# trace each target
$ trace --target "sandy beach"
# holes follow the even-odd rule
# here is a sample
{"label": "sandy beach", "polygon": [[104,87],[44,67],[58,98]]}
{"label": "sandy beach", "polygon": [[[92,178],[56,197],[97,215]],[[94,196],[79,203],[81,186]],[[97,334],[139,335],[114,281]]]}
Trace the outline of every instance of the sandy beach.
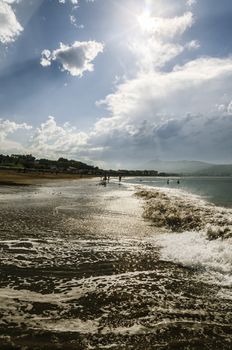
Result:
{"label": "sandy beach", "polygon": [[82,179],[69,181],[50,181],[41,186],[0,186],[0,251],[1,255],[0,282],[0,338],[1,350],[18,349],[76,349],[194,349],[231,349],[231,330],[232,312],[230,296],[226,296],[229,287],[207,281],[201,278],[197,267],[184,265],[166,258],[156,237],[167,237],[167,228],[157,227],[149,220],[143,217],[144,198],[135,196],[135,189],[111,182],[106,187],[98,185],[98,179]]}
{"label": "sandy beach", "polygon": [[60,173],[56,173],[28,172],[18,172],[14,170],[1,170],[0,173],[0,186],[20,186],[41,185],[45,183],[50,181],[67,180],[73,180],[83,178],[90,178],[93,176],[83,175],[74,174]]}

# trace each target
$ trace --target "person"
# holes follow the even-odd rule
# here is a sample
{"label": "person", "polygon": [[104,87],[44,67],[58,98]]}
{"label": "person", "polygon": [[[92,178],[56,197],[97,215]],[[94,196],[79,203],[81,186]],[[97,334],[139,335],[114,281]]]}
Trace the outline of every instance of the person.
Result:
{"label": "person", "polygon": [[169,180],[168,178],[167,183],[169,186]]}
{"label": "person", "polygon": [[119,182],[121,182],[121,175],[119,175]]}
{"label": "person", "polygon": [[103,176],[101,176],[101,179],[99,185],[104,185],[102,186],[106,187],[106,183],[107,179],[106,174]]}
{"label": "person", "polygon": [[179,178],[177,181],[177,184],[180,184]]}

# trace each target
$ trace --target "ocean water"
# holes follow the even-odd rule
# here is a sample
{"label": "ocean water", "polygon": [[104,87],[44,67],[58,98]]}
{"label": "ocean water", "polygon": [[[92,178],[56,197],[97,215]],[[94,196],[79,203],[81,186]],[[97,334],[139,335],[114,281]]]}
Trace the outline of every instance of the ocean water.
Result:
{"label": "ocean water", "polygon": [[[127,183],[137,184],[149,186],[154,187],[167,188],[180,189],[186,192],[198,195],[203,199],[214,204],[219,206],[232,207],[232,177],[173,177],[166,178],[162,177],[136,177],[134,178],[128,178],[124,180]],[[166,183],[169,179],[169,184]],[[177,184],[178,179],[180,183]]]}
{"label": "ocean water", "polygon": [[[98,179],[51,183],[41,187],[20,188],[0,187],[0,350],[52,350],[127,349],[150,350],[154,349],[179,350],[231,350],[232,332],[231,276],[232,269],[231,240],[226,229],[231,223],[231,209],[212,206],[197,196],[175,188],[157,189],[142,185],[139,190],[133,185],[124,186],[112,181],[106,187],[98,185]],[[174,210],[181,213],[180,231],[169,225]],[[161,216],[157,222],[157,208],[167,208],[166,217]],[[188,220],[189,212],[193,213],[192,223]],[[142,191],[143,196],[135,195],[135,191]]]}

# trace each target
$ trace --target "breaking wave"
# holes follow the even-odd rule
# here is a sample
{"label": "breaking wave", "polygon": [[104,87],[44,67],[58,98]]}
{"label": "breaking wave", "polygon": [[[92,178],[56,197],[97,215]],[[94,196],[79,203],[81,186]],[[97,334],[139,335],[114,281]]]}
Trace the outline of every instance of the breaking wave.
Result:
{"label": "breaking wave", "polygon": [[198,196],[192,195],[180,190],[166,189],[149,189],[145,187],[137,188],[136,195],[144,199],[144,206],[143,217],[151,221],[154,226],[159,228],[160,233],[155,235],[155,241],[161,248],[160,254],[162,259],[179,263],[185,266],[196,269],[201,275],[205,281],[228,287],[232,286],[232,252],[231,248],[232,242],[232,210],[225,208],[212,205],[204,201]]}
{"label": "breaking wave", "polygon": [[[182,233],[164,234],[156,238],[156,242],[161,246],[161,259],[183,264],[185,266],[195,269],[201,273],[201,279],[214,284],[228,287],[232,287],[232,253],[231,251],[232,239],[225,240],[221,239],[213,240],[208,240],[206,235],[202,232],[186,232]],[[231,292],[231,298],[232,296],[232,290]]]}
{"label": "breaking wave", "polygon": [[189,194],[179,190],[168,189],[156,189],[152,190],[144,188],[140,188],[136,193],[137,195],[145,200],[143,216],[145,218],[151,220],[156,227],[164,228],[167,230],[175,232],[182,232],[187,230],[194,231],[206,231],[208,239],[227,238],[232,238],[232,210],[221,207],[217,207],[204,201],[198,196]]}

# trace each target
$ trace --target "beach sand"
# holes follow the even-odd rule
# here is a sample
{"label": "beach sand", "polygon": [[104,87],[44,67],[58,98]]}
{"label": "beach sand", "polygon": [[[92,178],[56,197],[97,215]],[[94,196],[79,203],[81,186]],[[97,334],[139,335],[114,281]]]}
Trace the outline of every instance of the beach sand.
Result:
{"label": "beach sand", "polygon": [[20,186],[25,185],[23,186],[36,185],[43,184],[49,181],[66,180],[73,180],[83,178],[88,178],[93,176],[86,175],[70,174],[60,173],[56,173],[28,172],[24,173],[22,172],[18,172],[14,170],[1,170],[0,173],[0,186]]}
{"label": "beach sand", "polygon": [[202,281],[197,270],[165,259],[160,255],[160,248],[154,238],[161,233],[165,234],[165,229],[155,227],[152,222],[143,219],[143,199],[135,197],[133,188],[127,188],[112,181],[107,187],[99,186],[96,179],[48,182],[42,186],[16,187],[0,187],[0,250],[1,254],[0,271],[0,338],[1,350],[12,349],[76,349],[179,349],[210,349],[214,350],[231,349],[231,328],[232,314],[231,299],[218,297],[223,287]]}

